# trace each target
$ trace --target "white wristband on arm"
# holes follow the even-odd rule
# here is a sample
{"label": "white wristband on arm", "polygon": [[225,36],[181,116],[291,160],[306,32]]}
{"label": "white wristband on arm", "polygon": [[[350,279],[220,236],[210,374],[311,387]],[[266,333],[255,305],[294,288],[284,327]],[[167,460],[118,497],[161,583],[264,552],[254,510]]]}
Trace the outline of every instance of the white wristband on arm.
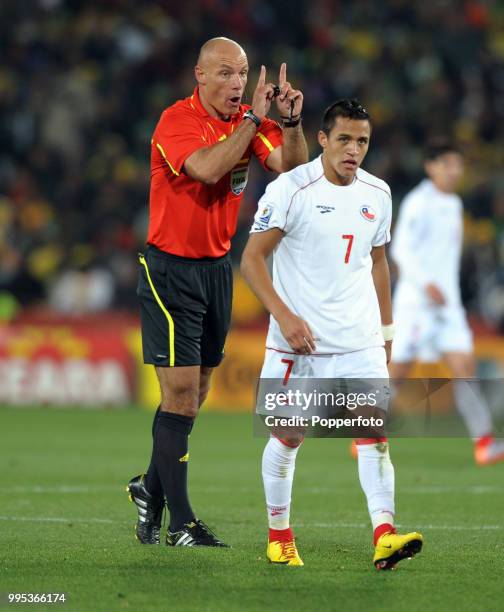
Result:
{"label": "white wristband on arm", "polygon": [[395,326],[394,323],[393,323],[386,325],[382,325],[382,332],[384,340],[385,341],[392,341],[394,337],[395,330]]}

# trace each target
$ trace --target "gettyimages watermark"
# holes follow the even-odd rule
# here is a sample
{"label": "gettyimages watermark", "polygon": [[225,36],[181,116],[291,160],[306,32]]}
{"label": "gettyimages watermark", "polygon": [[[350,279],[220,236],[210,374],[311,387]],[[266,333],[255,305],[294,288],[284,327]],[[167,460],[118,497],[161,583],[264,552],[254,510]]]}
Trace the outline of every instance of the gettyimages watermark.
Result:
{"label": "gettyimages watermark", "polygon": [[383,428],[384,424],[384,419],[377,417],[364,417],[360,415],[356,417],[336,418],[326,418],[314,415],[308,418],[298,416],[286,417],[277,417],[270,415],[264,417],[263,421],[267,427],[319,427],[331,429],[346,428],[360,428],[364,427]]}
{"label": "gettyimages watermark", "polygon": [[302,410],[307,411],[312,408],[333,406],[331,407],[345,407],[350,410],[354,410],[359,407],[368,406],[376,406],[380,389],[366,393],[344,392],[320,392],[316,390],[306,392],[299,389],[288,389],[287,391],[271,392],[266,393],[264,400],[264,406],[266,410],[272,411],[281,407],[290,406],[301,407]]}
{"label": "gettyimages watermark", "polygon": [[[387,379],[323,379],[291,377],[288,381],[281,379],[262,378],[258,380],[254,420],[254,432],[255,436],[286,435],[299,432],[308,437],[374,438],[389,437],[467,437],[467,412],[476,430],[480,424],[482,428],[489,419],[493,421],[493,430],[497,436],[504,437],[504,379],[460,379],[432,378],[391,380]],[[465,415],[465,420],[461,416],[462,411]]]}
{"label": "gettyimages watermark", "polygon": [[[266,393],[264,397],[264,408],[269,414],[262,413],[264,417],[263,422],[268,428],[287,427],[321,428],[329,430],[371,428],[375,431],[384,427],[385,421],[383,417],[377,416],[364,416],[360,414],[344,415],[342,411],[349,413],[358,409],[368,407],[375,408],[378,404],[379,398],[383,396],[384,391],[379,388],[369,392],[321,391],[315,389],[308,391],[303,391],[299,388],[276,392],[272,391]],[[286,413],[294,413],[287,416]]]}

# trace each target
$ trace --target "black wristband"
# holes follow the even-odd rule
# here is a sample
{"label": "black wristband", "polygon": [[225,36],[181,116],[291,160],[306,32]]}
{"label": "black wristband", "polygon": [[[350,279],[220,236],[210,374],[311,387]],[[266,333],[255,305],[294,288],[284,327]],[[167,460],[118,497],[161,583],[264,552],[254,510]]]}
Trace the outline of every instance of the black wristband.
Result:
{"label": "black wristband", "polygon": [[247,119],[251,120],[258,128],[261,124],[261,120],[255,115],[251,109],[250,109],[244,113],[243,118],[243,119]]}
{"label": "black wristband", "polygon": [[288,117],[281,117],[282,121],[282,127],[293,128],[291,127],[296,127],[301,121],[301,115],[298,115],[298,117],[292,119]]}

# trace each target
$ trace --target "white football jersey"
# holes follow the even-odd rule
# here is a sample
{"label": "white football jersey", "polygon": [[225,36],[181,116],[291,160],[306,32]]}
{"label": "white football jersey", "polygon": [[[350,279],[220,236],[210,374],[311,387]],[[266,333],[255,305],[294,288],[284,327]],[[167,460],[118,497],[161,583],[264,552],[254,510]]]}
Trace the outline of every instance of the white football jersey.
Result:
{"label": "white football jersey", "polygon": [[[389,242],[392,209],[390,190],[385,182],[359,168],[353,183],[347,186],[337,186],[327,180],[324,175],[321,156],[282,175],[268,185],[265,193],[260,200],[251,233],[279,228],[285,235],[273,253],[273,282],[275,290],[291,311],[305,320],[316,339],[317,353],[344,353],[383,345],[380,310],[371,272],[372,268],[371,249]],[[266,347],[288,352],[292,350],[283,336],[275,319],[271,315]]]}
{"label": "white football jersey", "polygon": [[458,194],[440,192],[429,179],[425,179],[406,196],[400,207],[398,219],[394,232],[394,239],[391,250],[392,257],[399,269],[399,278],[394,295],[394,309],[404,307],[409,308],[428,307],[433,305],[425,293],[425,286],[430,283],[436,284],[444,294],[448,307],[461,305],[459,282],[459,272],[463,233],[463,204]]}

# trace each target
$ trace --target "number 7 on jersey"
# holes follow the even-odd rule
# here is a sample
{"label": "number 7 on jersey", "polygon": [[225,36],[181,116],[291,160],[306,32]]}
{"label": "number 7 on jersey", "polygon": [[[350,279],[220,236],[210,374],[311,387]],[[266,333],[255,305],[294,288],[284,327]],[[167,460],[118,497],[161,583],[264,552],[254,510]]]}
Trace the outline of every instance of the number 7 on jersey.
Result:
{"label": "number 7 on jersey", "polygon": [[347,240],[348,240],[348,243],[345,256],[344,263],[348,264],[353,243],[354,235],[346,234],[348,235],[342,235],[342,239]]}

